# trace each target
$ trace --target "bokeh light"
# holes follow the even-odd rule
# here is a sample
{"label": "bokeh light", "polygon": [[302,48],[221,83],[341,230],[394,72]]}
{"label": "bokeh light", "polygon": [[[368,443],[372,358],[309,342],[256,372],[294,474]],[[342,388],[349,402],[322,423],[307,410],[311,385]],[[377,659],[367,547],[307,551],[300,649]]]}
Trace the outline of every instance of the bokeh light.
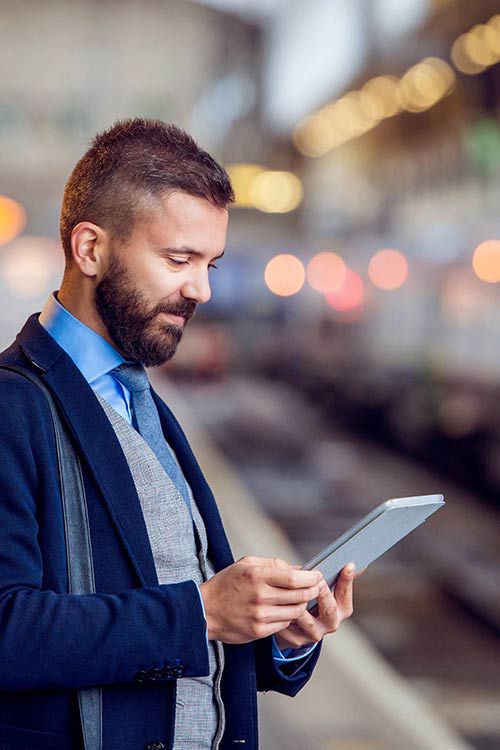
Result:
{"label": "bokeh light", "polygon": [[461,72],[470,75],[475,75],[500,61],[500,15],[495,15],[485,24],[477,24],[467,32],[458,37],[453,44],[451,52],[452,61]]}
{"label": "bokeh light", "polygon": [[0,274],[9,291],[13,296],[24,299],[33,299],[49,291],[48,287],[56,268],[56,252],[59,253],[59,244],[50,238],[23,236],[13,241],[6,249],[1,258]]}
{"label": "bokeh light", "polygon": [[226,169],[229,175],[235,194],[235,206],[242,208],[253,208],[253,202],[250,196],[251,189],[253,182],[257,176],[265,171],[265,168],[261,165],[249,163],[238,163],[228,165]]}
{"label": "bokeh light", "polygon": [[500,282],[500,240],[488,240],[481,243],[474,251],[472,263],[474,271],[480,280],[490,283],[495,283]]}
{"label": "bokeh light", "polygon": [[471,62],[479,66],[489,67],[496,62],[496,56],[489,47],[482,33],[482,26],[478,25],[464,36],[463,45],[465,53]]}
{"label": "bokeh light", "polygon": [[456,77],[450,65],[440,58],[429,57],[409,69],[400,80],[392,76],[378,76],[368,81],[361,89],[349,92],[301,120],[295,128],[293,138],[297,149],[303,154],[310,157],[318,157],[343,144],[368,132],[384,119],[394,116],[404,109],[413,112],[420,112],[430,108],[452,91],[455,85]]}
{"label": "bokeh light", "polygon": [[251,208],[270,213],[284,213],[294,210],[301,202],[303,195],[302,181],[294,174],[290,172],[267,169],[261,165],[252,163],[236,163],[226,166],[235,194],[235,207],[242,208]]}
{"label": "bokeh light", "polygon": [[500,26],[489,23],[482,27],[482,36],[489,49],[492,53],[496,62],[500,57]]}
{"label": "bokeh light", "polygon": [[450,437],[457,439],[463,438],[477,430],[481,423],[482,405],[480,397],[476,394],[459,393],[447,395],[438,408],[438,417],[441,430]]}
{"label": "bokeh light", "polygon": [[429,57],[411,68],[407,72],[402,78],[399,84],[402,105],[405,110],[412,112],[420,112],[430,108],[453,90],[456,78],[454,72],[448,64],[438,58]]}
{"label": "bokeh light", "polygon": [[272,293],[281,296],[291,296],[297,293],[303,286],[305,279],[305,271],[303,263],[295,256],[291,254],[279,254],[270,260],[266,266],[264,276],[266,285]]}
{"label": "bokeh light", "polygon": [[397,289],[403,285],[407,278],[409,270],[407,261],[405,257],[400,251],[393,249],[384,249],[377,252],[372,258],[369,264],[368,273],[370,279],[375,286],[383,290],[389,291]]}
{"label": "bokeh light", "polygon": [[486,66],[474,63],[469,57],[465,47],[466,35],[464,34],[457,38],[453,44],[451,50],[451,58],[455,66],[459,71],[468,75],[475,75],[483,71]]}
{"label": "bokeh light", "polygon": [[287,213],[297,208],[303,197],[302,183],[297,176],[290,172],[266,170],[255,177],[250,186],[249,195],[254,207],[264,212],[277,213]]}
{"label": "bokeh light", "polygon": [[401,112],[400,94],[398,84],[398,79],[393,76],[377,76],[366,83],[363,87],[362,91],[371,95],[378,104],[380,118],[389,118]]}
{"label": "bokeh light", "polygon": [[26,213],[21,204],[6,196],[0,194],[0,245],[5,244],[13,240],[23,229],[26,223]]}
{"label": "bokeh light", "polygon": [[484,287],[470,269],[460,268],[455,268],[448,273],[442,287],[440,301],[443,312],[448,320],[455,324],[467,324],[479,318],[486,313],[489,302],[484,292]]}
{"label": "bokeh light", "polygon": [[326,251],[317,254],[309,261],[306,271],[307,280],[312,288],[322,293],[335,292],[342,286],[346,276],[346,265],[343,259],[335,253]]}
{"label": "bokeh light", "polygon": [[354,310],[362,305],[364,298],[364,284],[361,276],[351,269],[347,268],[345,278],[343,284],[337,291],[326,293],[325,297],[329,305],[339,312],[348,312]]}
{"label": "bokeh light", "polygon": [[347,94],[330,106],[328,110],[340,135],[346,138],[351,138],[356,137],[366,132],[380,121],[369,112],[370,97],[364,92],[353,91]]}
{"label": "bokeh light", "polygon": [[293,138],[296,146],[300,152],[306,156],[313,158],[319,157],[327,152],[337,143],[334,129],[331,122],[324,113],[319,113],[313,116],[309,116],[303,119],[294,130]]}

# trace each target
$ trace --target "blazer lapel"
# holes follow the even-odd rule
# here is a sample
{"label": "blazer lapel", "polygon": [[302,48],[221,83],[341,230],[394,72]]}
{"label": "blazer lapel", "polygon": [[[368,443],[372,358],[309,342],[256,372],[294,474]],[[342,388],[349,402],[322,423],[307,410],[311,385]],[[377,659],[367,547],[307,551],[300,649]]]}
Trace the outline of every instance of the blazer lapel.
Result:
{"label": "blazer lapel", "polygon": [[217,571],[229,565],[234,561],[215,500],[209,486],[193,453],[186,437],[176,418],[157,393],[151,388],[152,394],[159,413],[164,435],[166,439],[175,452],[180,465],[192,491],[196,503],[205,525],[207,533],[209,558]]}
{"label": "blazer lapel", "polygon": [[87,462],[98,483],[104,499],[142,585],[157,585],[158,581],[144,518],[135,486],[128,464],[112,427],[93,391],[73,361],[40,324],[36,312],[28,320],[17,338],[25,355],[39,369],[39,373],[53,394],[62,416],[79,449],[80,454]]}

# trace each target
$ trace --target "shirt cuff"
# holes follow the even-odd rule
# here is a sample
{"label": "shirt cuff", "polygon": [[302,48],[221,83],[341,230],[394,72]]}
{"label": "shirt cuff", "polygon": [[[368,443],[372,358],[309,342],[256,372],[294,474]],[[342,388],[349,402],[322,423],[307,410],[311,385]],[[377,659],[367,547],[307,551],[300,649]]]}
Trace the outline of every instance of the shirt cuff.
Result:
{"label": "shirt cuff", "polygon": [[318,643],[315,643],[310,646],[308,646],[296,649],[291,648],[287,648],[281,651],[276,642],[274,634],[272,637],[272,650],[273,658],[276,663],[282,663],[295,661],[304,658],[312,653],[315,648],[317,647]]}
{"label": "shirt cuff", "polygon": [[206,627],[206,631],[205,629],[206,635],[206,637],[207,649],[209,640],[208,637],[208,626],[206,617],[206,613],[204,605],[203,599],[199,585],[197,583],[197,587],[200,600],[204,618],[205,619]]}

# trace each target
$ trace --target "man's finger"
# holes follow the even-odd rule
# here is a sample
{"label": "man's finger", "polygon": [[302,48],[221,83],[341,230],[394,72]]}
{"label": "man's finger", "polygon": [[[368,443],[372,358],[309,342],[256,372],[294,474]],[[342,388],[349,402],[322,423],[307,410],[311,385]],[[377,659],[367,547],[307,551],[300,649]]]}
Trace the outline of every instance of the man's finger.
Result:
{"label": "man's finger", "polygon": [[333,594],[326,583],[321,589],[317,597],[318,609],[317,619],[325,629],[325,633],[335,631],[338,627],[340,623],[340,619],[339,608]]}
{"label": "man's finger", "polygon": [[265,594],[264,595],[264,601],[272,605],[284,605],[291,604],[306,603],[316,598],[319,592],[318,586],[295,589],[291,589],[279,588],[275,586],[268,586]]}
{"label": "man's finger", "polygon": [[251,556],[246,556],[242,558],[237,562],[243,562],[260,567],[271,568],[276,568],[286,570],[292,568],[292,566],[284,560],[277,557],[267,558]]}
{"label": "man's finger", "polygon": [[288,620],[285,621],[278,620],[267,623],[264,623],[262,627],[262,635],[258,636],[261,638],[276,634],[287,629],[290,625],[290,621]]}
{"label": "man's finger", "polygon": [[317,618],[313,616],[310,612],[306,611],[305,613],[293,621],[293,627],[295,634],[297,627],[307,643],[314,642],[318,642],[322,638],[326,631]]}
{"label": "man's finger", "polygon": [[353,607],[353,584],[355,568],[348,564],[342,571],[335,586],[334,593],[336,601],[342,612],[348,616],[352,613]]}
{"label": "man's finger", "polygon": [[286,621],[290,622],[295,620],[304,614],[304,604],[298,604],[294,605],[274,606],[268,607],[265,615],[261,618],[264,623],[272,623],[280,621]]}
{"label": "man's finger", "polygon": [[288,569],[268,568],[262,569],[262,579],[271,586],[288,589],[300,589],[313,587],[319,583],[323,578],[322,574],[318,571],[314,571],[296,570],[290,567]]}

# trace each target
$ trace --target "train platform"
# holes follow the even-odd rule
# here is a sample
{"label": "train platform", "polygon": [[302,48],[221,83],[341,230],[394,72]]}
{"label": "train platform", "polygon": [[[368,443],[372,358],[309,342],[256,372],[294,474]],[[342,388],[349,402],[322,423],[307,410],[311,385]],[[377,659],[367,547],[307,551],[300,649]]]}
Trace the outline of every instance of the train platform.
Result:
{"label": "train platform", "polygon": [[[352,621],[343,623],[339,631],[325,640],[320,661],[310,682],[295,699],[269,693],[259,697],[260,705],[261,747],[265,750],[404,750],[473,750],[473,746],[467,743],[434,708],[431,702],[394,669]],[[281,529],[259,506],[233,466],[224,458],[193,409],[196,399],[189,400],[166,379],[162,372],[152,370],[150,374],[152,384],[171,407],[186,431],[194,451],[214,491],[236,559],[245,554],[280,557],[295,562],[300,562],[301,556]]]}

